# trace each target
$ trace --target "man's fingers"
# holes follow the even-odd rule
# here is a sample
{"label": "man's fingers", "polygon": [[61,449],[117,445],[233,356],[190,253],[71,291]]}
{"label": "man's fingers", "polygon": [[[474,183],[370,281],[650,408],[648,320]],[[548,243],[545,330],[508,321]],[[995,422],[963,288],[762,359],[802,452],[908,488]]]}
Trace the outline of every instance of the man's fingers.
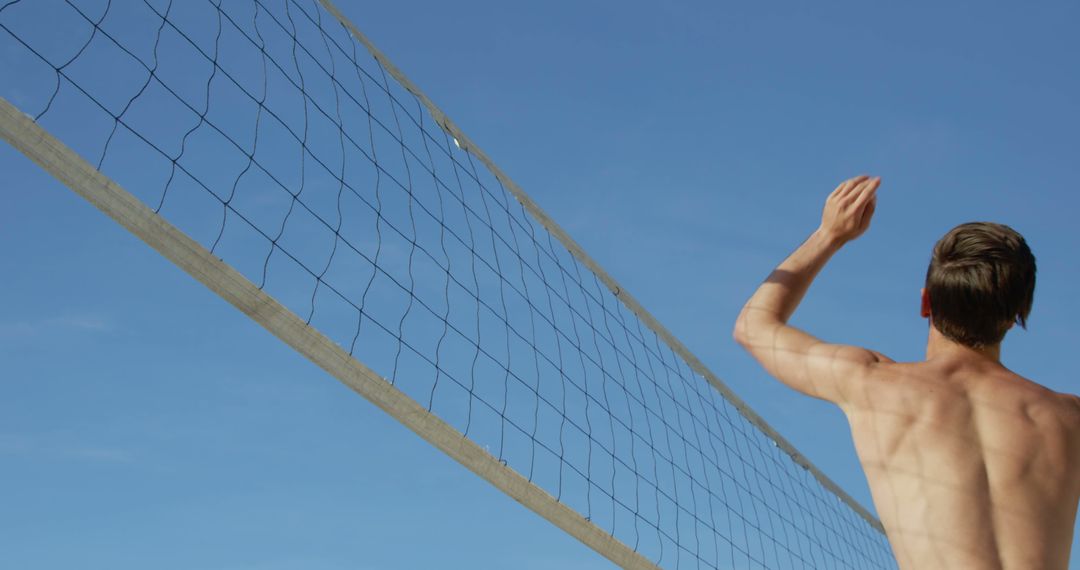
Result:
{"label": "man's fingers", "polygon": [[869,178],[867,175],[861,175],[850,179],[842,183],[835,193],[837,198],[844,198],[851,194],[852,191]]}
{"label": "man's fingers", "polygon": [[859,183],[867,177],[864,176],[858,176],[842,181],[833,192],[832,195],[839,198],[846,194]]}
{"label": "man's fingers", "polygon": [[833,198],[838,196],[846,187],[847,183],[846,180],[842,182],[830,193],[829,198]]}
{"label": "man's fingers", "polygon": [[880,184],[880,176],[873,178],[869,178],[861,183],[856,189],[847,196],[847,202],[850,206],[861,207],[871,197],[876,195],[876,191]]}
{"label": "man's fingers", "polygon": [[869,226],[876,208],[876,197],[870,200],[863,211],[859,226],[864,232]]}
{"label": "man's fingers", "polygon": [[859,191],[859,190],[870,178],[865,175],[849,179],[844,190],[839,194],[838,199],[841,203],[848,204]]}
{"label": "man's fingers", "polygon": [[877,189],[880,185],[881,180],[880,177],[875,177],[867,180],[861,185],[859,197],[860,200],[867,196],[871,196],[875,195]]}

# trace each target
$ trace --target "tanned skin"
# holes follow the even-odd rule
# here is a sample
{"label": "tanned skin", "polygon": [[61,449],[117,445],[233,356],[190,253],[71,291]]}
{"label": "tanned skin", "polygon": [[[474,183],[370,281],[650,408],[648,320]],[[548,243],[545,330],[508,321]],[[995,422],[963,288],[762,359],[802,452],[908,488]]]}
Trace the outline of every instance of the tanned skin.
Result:
{"label": "tanned skin", "polygon": [[[1057,393],[1009,371],[1000,361],[1000,345],[974,349],[948,340],[931,325],[925,362],[898,363],[877,352],[858,347],[827,343],[787,324],[816,275],[836,251],[868,230],[875,207],[880,178],[861,176],[843,182],[827,198],[820,228],[776,269],[747,302],[735,326],[734,337],[772,375],[801,393],[837,404],[845,414],[881,520],[901,569],[1026,570],[1067,570],[1080,491],[1080,397]],[[932,321],[933,316],[924,291],[921,314]]]}

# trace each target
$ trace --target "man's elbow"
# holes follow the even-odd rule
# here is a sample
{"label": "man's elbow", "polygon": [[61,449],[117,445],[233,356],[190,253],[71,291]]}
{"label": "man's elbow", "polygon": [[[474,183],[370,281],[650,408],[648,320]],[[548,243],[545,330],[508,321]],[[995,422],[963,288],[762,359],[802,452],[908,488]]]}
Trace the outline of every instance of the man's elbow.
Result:
{"label": "man's elbow", "polygon": [[777,319],[773,318],[769,315],[756,314],[744,309],[736,320],[732,334],[734,341],[747,350],[752,351],[755,344],[759,344],[762,336],[769,336],[771,332],[776,330],[776,327],[783,324]]}
{"label": "man's elbow", "polygon": [[750,345],[751,331],[751,325],[750,320],[746,316],[746,311],[744,310],[736,320],[732,333],[732,336],[735,342],[741,346],[748,349]]}

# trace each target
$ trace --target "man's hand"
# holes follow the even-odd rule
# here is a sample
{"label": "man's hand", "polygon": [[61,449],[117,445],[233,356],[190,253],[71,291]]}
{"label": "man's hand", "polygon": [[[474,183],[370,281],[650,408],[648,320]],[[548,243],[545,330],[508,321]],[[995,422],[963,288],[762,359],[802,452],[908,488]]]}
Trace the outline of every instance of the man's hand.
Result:
{"label": "man's hand", "polygon": [[881,181],[881,177],[871,177],[863,175],[844,181],[828,197],[824,208],[820,230],[825,235],[837,241],[841,244],[854,240],[865,232],[869,226],[876,206],[876,191]]}

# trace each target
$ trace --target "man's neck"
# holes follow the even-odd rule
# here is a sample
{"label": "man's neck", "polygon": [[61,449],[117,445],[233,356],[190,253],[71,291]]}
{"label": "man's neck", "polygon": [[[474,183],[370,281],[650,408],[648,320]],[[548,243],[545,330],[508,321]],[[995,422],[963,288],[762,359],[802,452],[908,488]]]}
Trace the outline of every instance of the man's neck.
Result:
{"label": "man's neck", "polygon": [[996,363],[1000,363],[1000,343],[986,347],[974,348],[955,342],[943,336],[936,328],[931,325],[926,352],[926,360],[945,360],[984,361],[989,360]]}

